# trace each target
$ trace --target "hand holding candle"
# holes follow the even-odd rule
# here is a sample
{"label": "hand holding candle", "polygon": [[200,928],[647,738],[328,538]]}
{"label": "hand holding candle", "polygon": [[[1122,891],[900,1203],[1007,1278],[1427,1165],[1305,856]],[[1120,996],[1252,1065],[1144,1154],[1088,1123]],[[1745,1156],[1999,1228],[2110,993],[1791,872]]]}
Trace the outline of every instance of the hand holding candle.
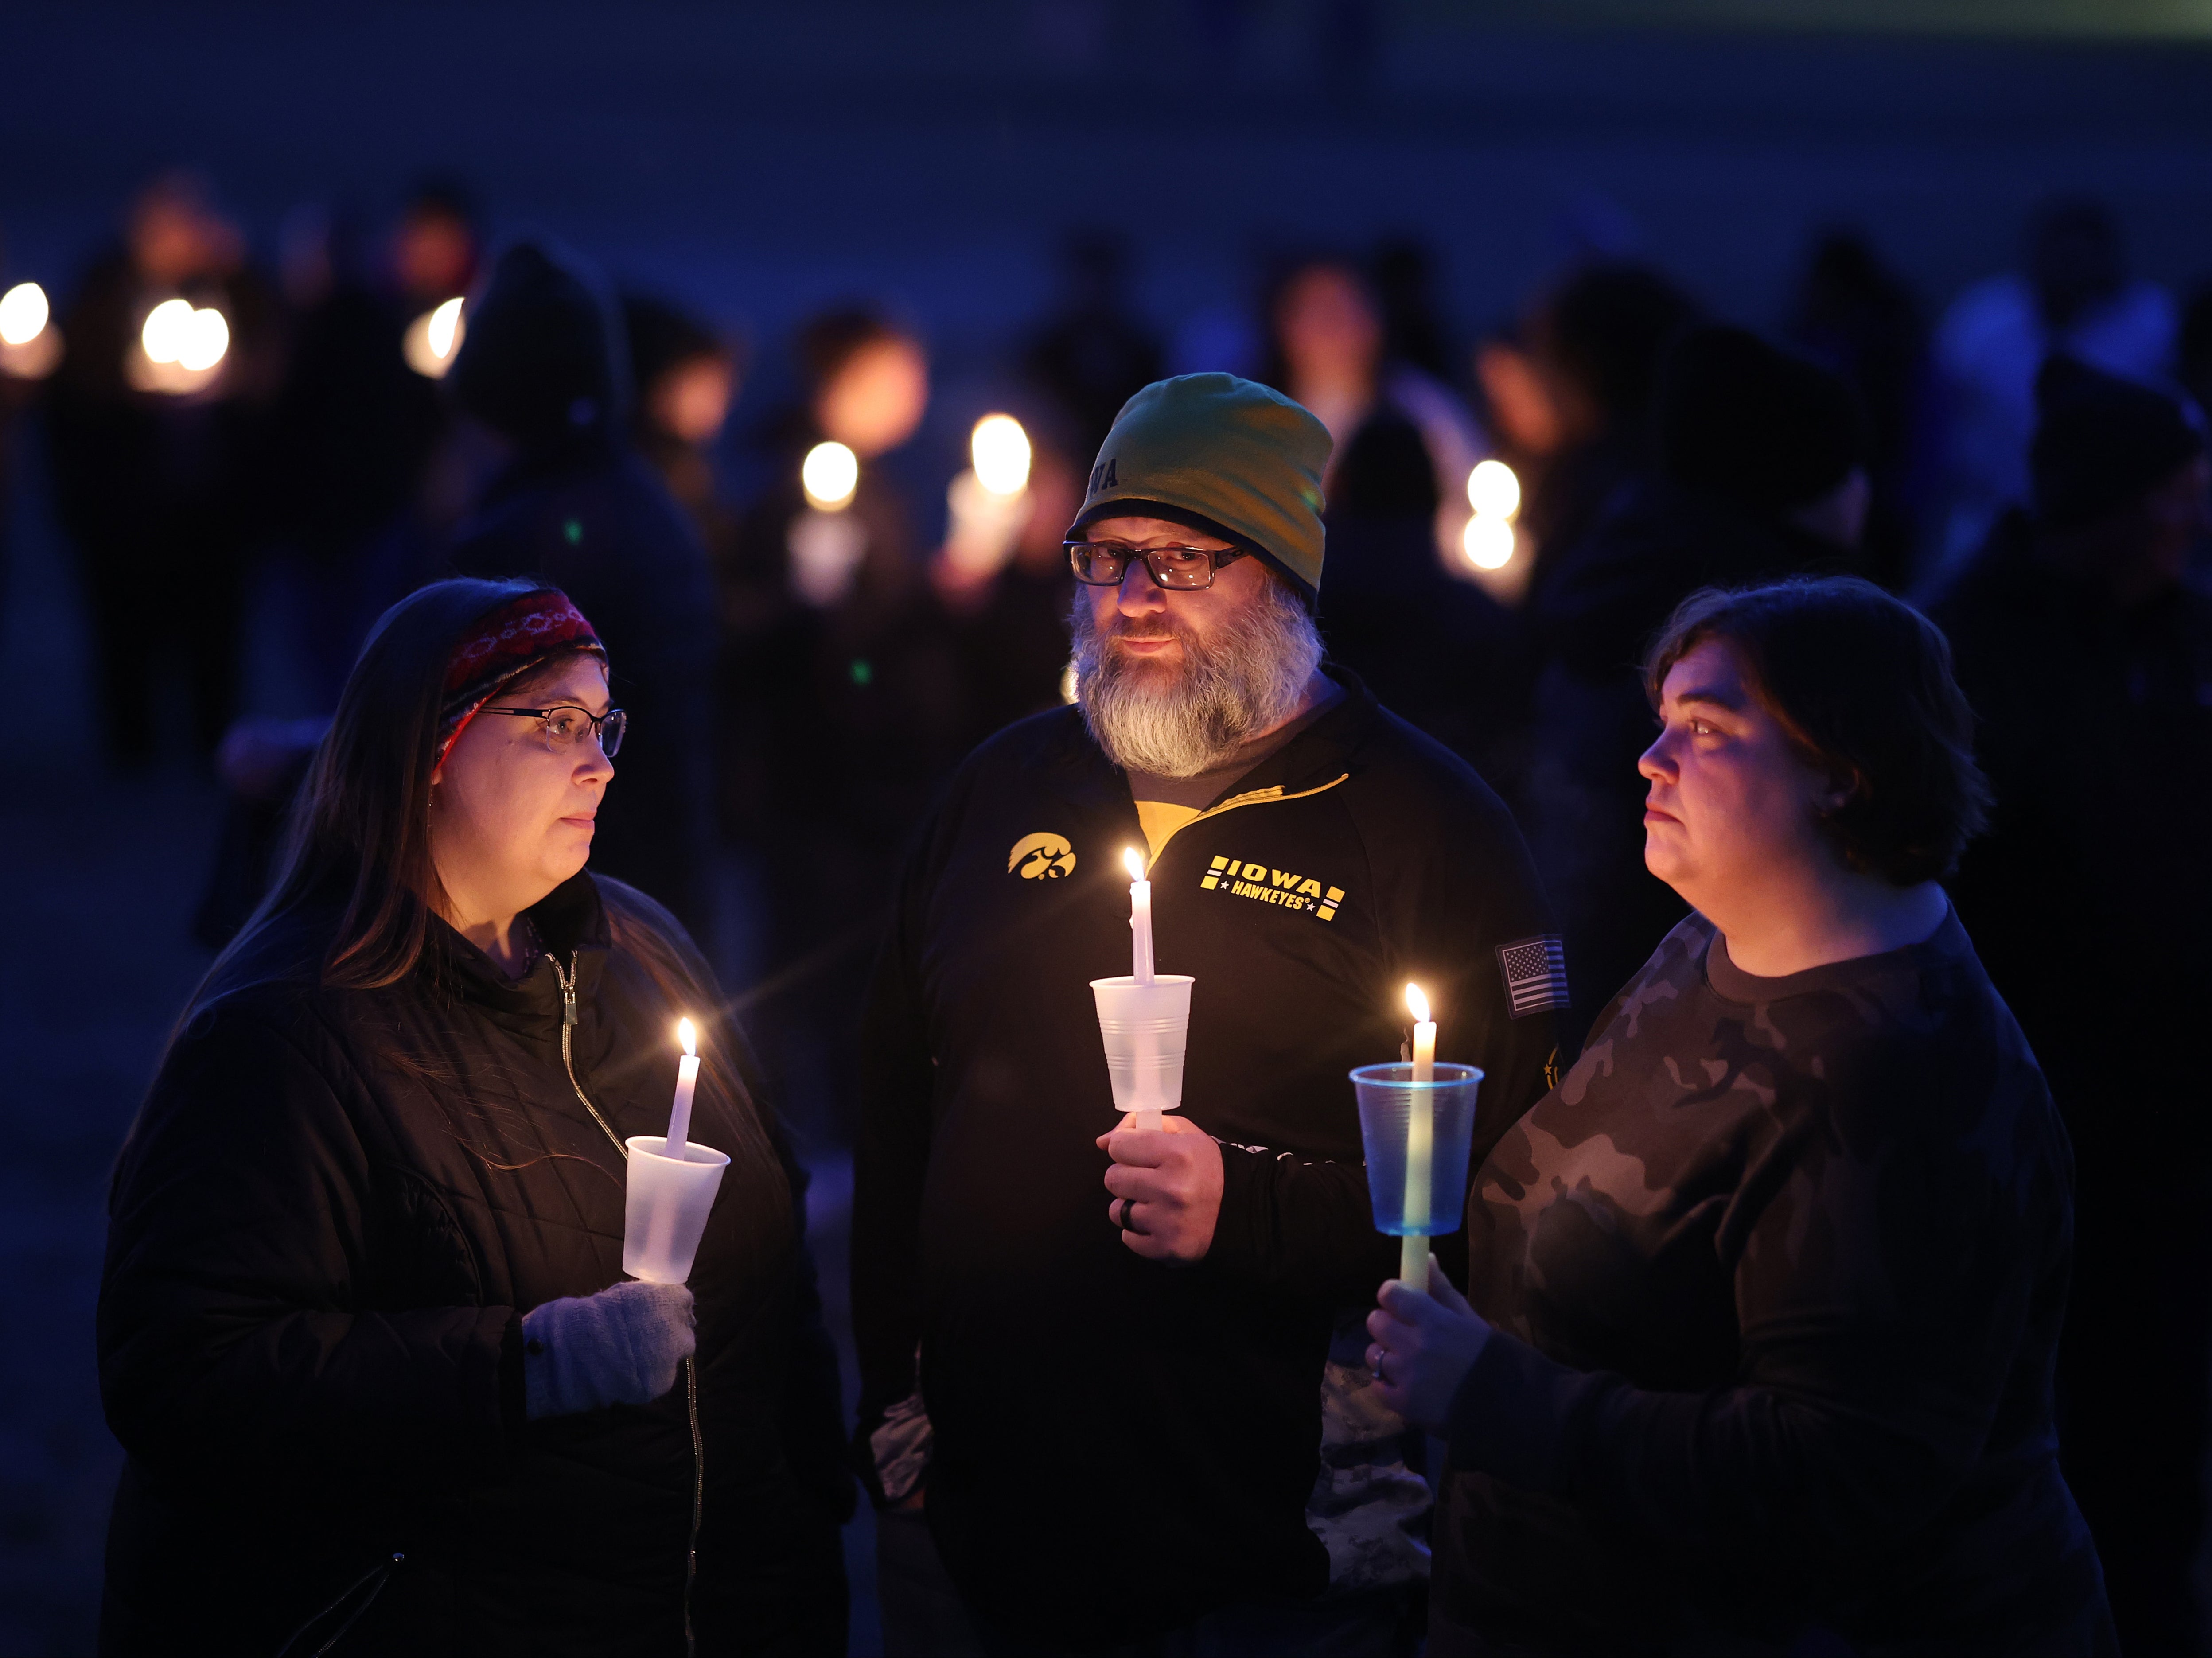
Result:
{"label": "hand holding candle", "polygon": [[[1424,1291],[1428,1286],[1428,1235],[1433,1223],[1431,1216],[1434,1138],[1434,1108],[1426,1088],[1415,1089],[1408,1126],[1405,1191],[1405,1217],[1409,1224],[1419,1224],[1424,1230],[1401,1238],[1401,1281]],[[1407,984],[1406,1001],[1414,1018],[1412,1049],[1412,1079],[1417,1085],[1433,1083],[1437,1028],[1425,994],[1416,984]]]}
{"label": "hand holding candle", "polygon": [[1115,1108],[1127,1114],[1126,1128],[1158,1131],[1163,1127],[1161,1114],[1178,1108],[1193,979],[1186,975],[1157,973],[1152,929],[1152,887],[1142,853],[1129,847],[1122,858],[1129,876],[1132,975],[1091,981],[1097,1005]]}
{"label": "hand holding candle", "polygon": [[680,1060],[665,1145],[665,1155],[682,1161],[685,1157],[693,1103],[699,1069],[695,1025],[687,1017],[678,1021],[678,1034],[685,1053]]}

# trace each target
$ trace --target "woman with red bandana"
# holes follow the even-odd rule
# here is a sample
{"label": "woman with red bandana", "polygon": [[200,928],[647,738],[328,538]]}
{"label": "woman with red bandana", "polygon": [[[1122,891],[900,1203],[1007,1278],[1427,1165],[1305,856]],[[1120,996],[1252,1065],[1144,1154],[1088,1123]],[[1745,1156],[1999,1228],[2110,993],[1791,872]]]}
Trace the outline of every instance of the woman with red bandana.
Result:
{"label": "woman with red bandana", "polygon": [[[359,659],[309,777],[275,888],[194,995],[117,1167],[98,1327],[103,1401],[128,1457],[111,1527],[102,1649],[117,1652],[410,1650],[650,1652],[842,1650],[846,1604],[837,1527],[849,1508],[836,1372],[804,1242],[803,1181],[705,963],[665,909],[585,867],[626,728],[598,635],[562,592],[528,583],[459,580],[426,586],[387,613]],[[684,1014],[704,1038],[692,1136],[732,1157],[688,1286],[623,1278],[625,1139],[665,1127]]]}

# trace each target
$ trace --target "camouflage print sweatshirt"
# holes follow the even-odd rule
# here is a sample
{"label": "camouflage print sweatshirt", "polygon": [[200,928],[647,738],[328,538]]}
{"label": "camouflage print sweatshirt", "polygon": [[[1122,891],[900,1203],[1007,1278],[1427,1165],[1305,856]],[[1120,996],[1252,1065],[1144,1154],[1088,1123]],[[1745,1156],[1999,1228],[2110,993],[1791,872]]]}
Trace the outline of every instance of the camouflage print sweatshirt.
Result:
{"label": "camouflage print sweatshirt", "polygon": [[1773,979],[1737,969],[1710,922],[1686,919],[1601,1017],[1578,1064],[1492,1151],[1470,1195],[1470,1298],[1495,1330],[1455,1400],[1437,1546],[1431,1651],[2087,1651],[2112,1649],[2097,1555],[2057,1467],[2051,1371],[2069,1272],[2071,1153],[2037,1066],[1954,914],[1923,944]]}

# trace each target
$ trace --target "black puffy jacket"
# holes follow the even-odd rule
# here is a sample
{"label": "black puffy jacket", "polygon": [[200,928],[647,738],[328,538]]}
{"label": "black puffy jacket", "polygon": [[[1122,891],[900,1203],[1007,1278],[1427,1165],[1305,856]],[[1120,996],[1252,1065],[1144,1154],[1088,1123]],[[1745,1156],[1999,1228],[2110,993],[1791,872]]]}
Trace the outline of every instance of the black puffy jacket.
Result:
{"label": "black puffy jacket", "polygon": [[[380,1652],[682,1653],[696,1469],[703,1488],[689,1612],[701,1652],[842,1652],[847,1610],[837,1527],[849,1509],[835,1365],[803,1237],[803,1187],[702,964],[667,914],[628,888],[580,873],[530,912],[546,948],[517,984],[441,922],[416,972],[381,991],[325,989],[317,972],[335,912],[309,905],[265,932],[173,1045],[117,1169],[98,1325],[105,1411],[128,1456],[111,1529],[102,1644],[109,1651],[276,1653],[306,1626],[292,1651]],[[695,1417],[684,1381],[658,1403],[532,1422],[525,1417],[519,1319],[532,1306],[620,1281],[624,1162],[613,1138],[664,1132],[675,1071],[672,1021],[688,1011],[708,1033],[709,1063],[700,1086],[694,1136],[732,1154],[692,1277],[698,1323]],[[574,984],[573,1083],[563,1057],[564,975]]]}

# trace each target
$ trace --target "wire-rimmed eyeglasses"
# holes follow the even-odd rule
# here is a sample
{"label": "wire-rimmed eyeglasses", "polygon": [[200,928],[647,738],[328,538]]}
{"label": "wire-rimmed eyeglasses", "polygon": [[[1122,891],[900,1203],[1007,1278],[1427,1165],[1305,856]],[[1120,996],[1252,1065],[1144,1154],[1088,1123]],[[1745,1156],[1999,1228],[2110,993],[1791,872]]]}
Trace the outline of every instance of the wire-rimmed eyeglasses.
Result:
{"label": "wire-rimmed eyeglasses", "polygon": [[584,708],[568,704],[541,708],[483,707],[479,713],[540,720],[549,745],[556,749],[573,746],[583,741],[587,734],[596,733],[602,754],[611,760],[620,748],[626,731],[627,715],[623,709],[611,707],[605,714],[594,715]]}
{"label": "wire-rimmed eyeglasses", "polygon": [[1193,591],[1210,588],[1220,567],[1247,556],[1242,549],[1206,550],[1178,545],[1137,550],[1122,543],[1064,542],[1077,580],[1087,586],[1120,586],[1131,563],[1141,559],[1156,585],[1164,590]]}

